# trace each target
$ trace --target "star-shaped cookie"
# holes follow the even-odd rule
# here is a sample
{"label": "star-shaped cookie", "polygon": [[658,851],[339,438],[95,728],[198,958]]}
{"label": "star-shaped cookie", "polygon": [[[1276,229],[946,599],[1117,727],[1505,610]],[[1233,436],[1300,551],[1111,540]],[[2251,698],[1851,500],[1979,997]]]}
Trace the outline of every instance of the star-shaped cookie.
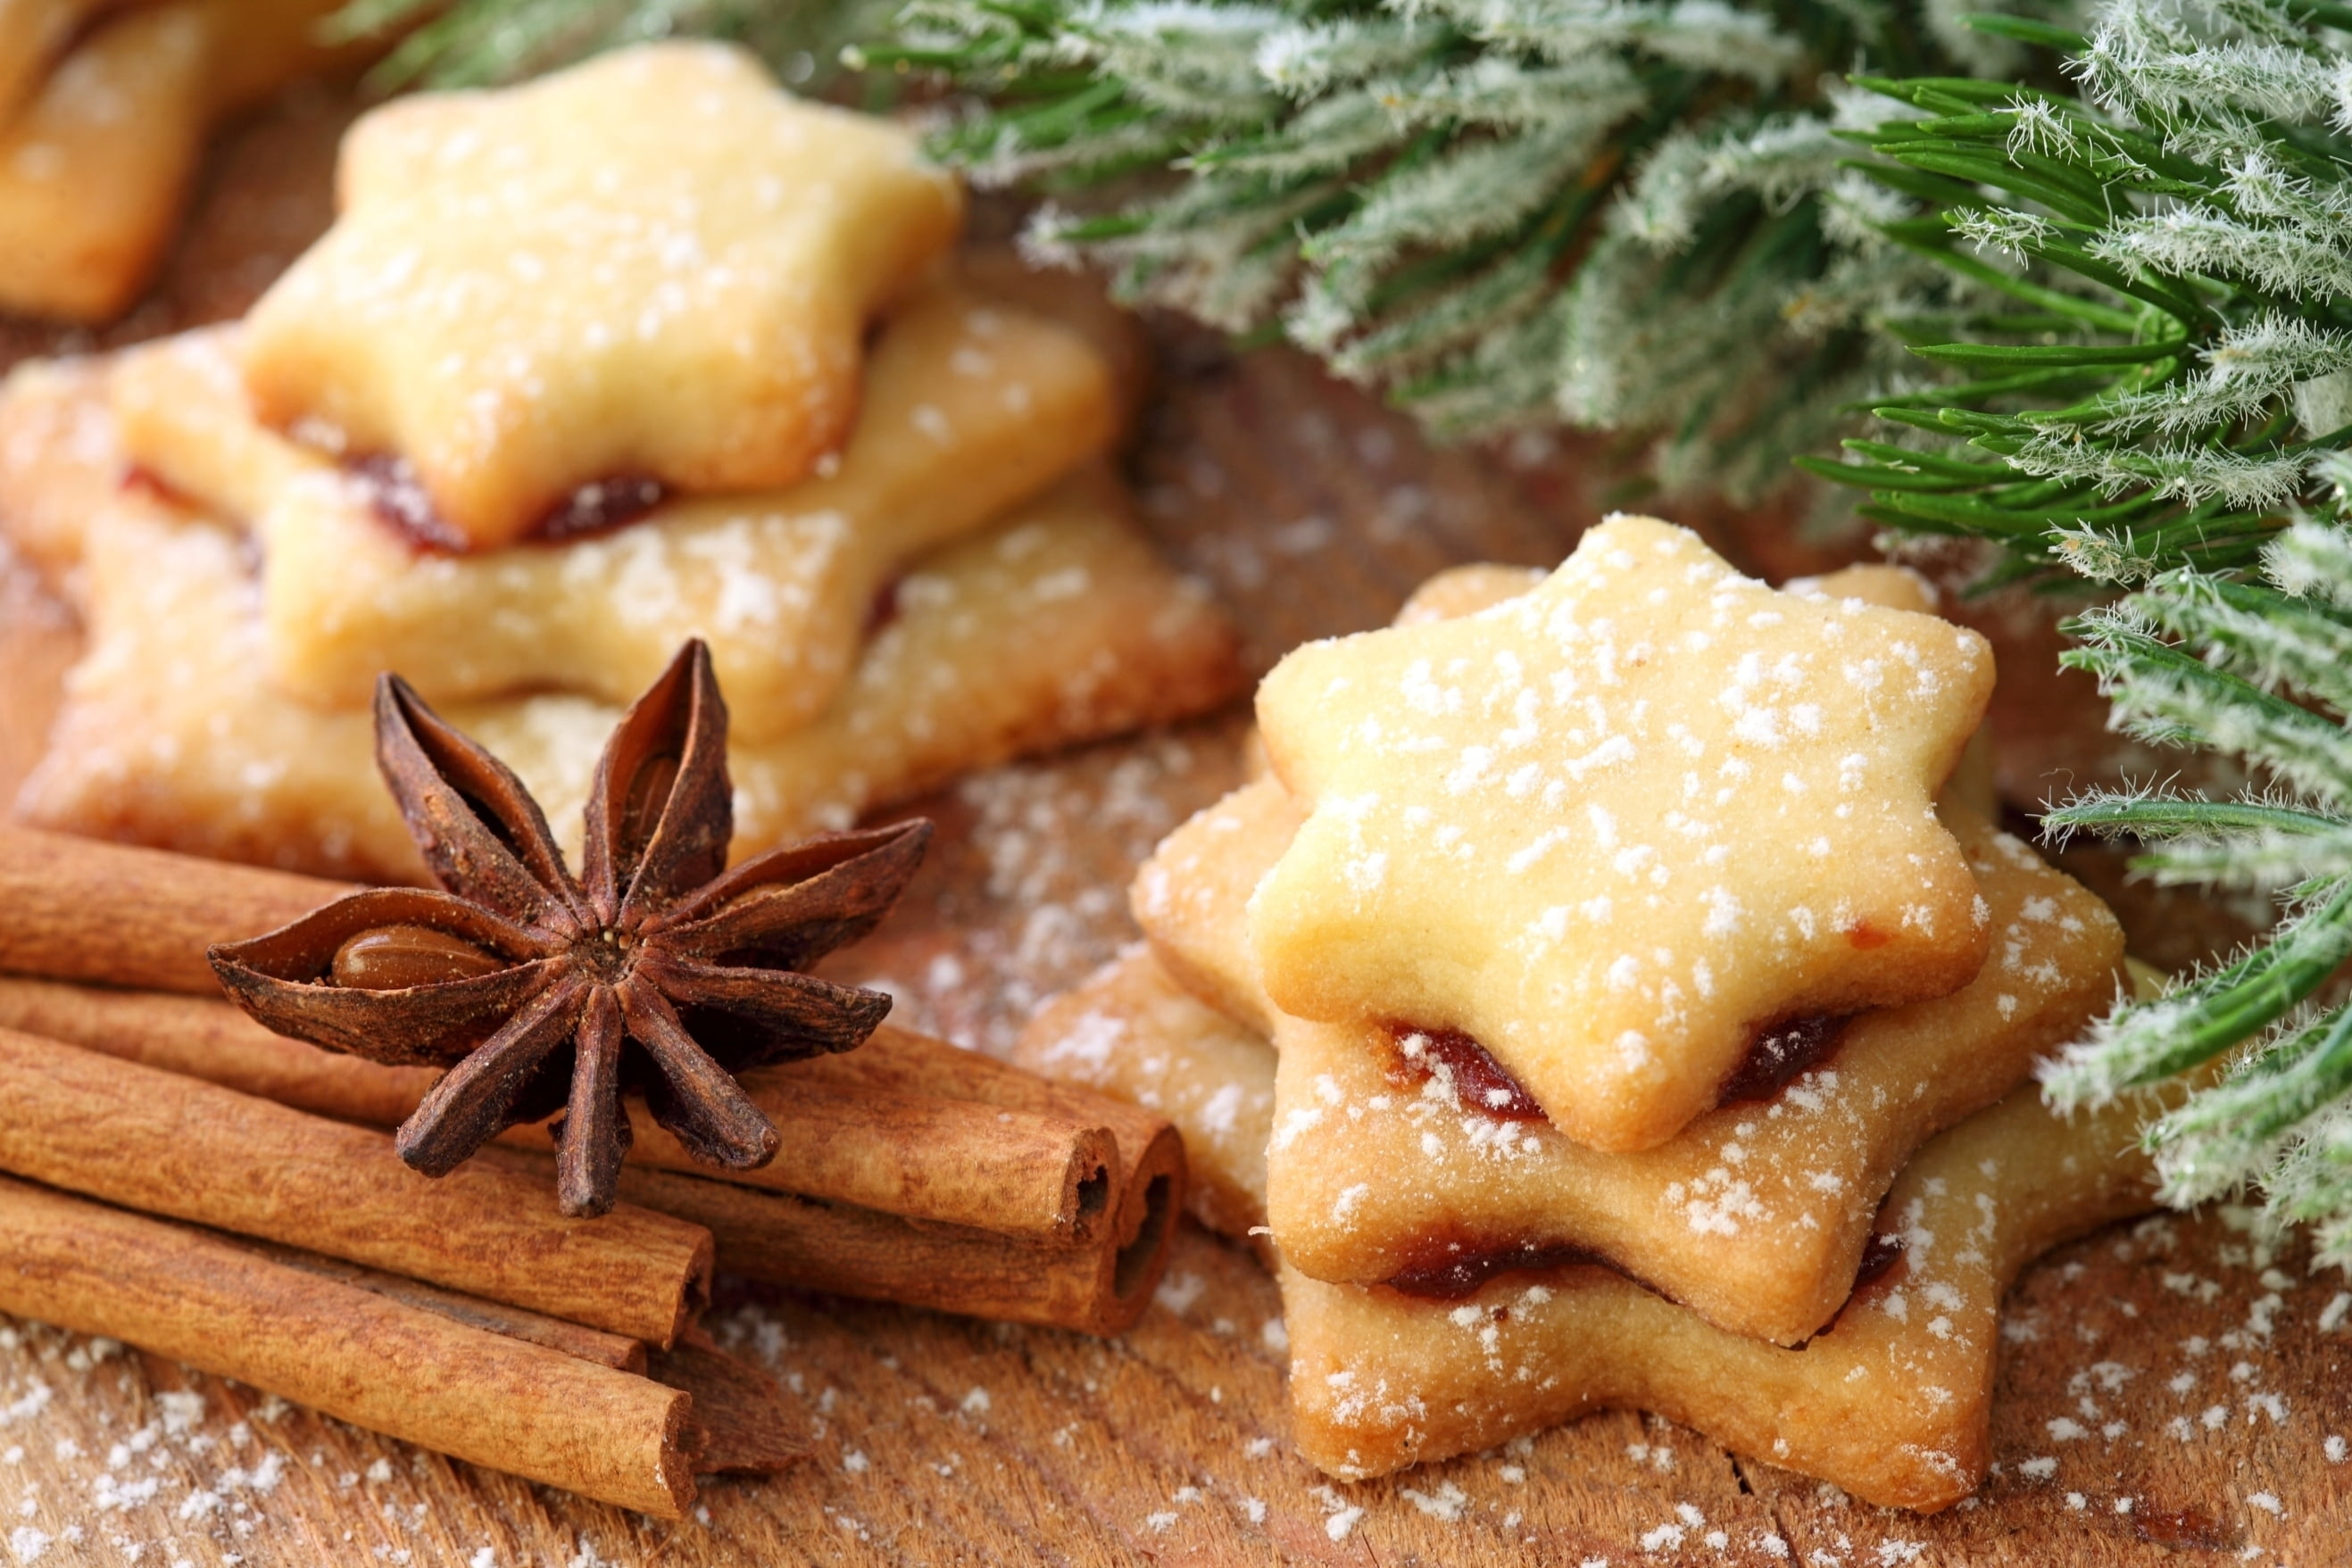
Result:
{"label": "star-shaped cookie", "polygon": [[[1799,1347],[1741,1333],[1604,1267],[1569,1261],[1497,1275],[1466,1294],[1436,1301],[1378,1285],[1320,1281],[1296,1268],[1286,1230],[1280,1261],[1297,1441],[1311,1463],[1351,1480],[1493,1446],[1595,1409],[1634,1406],[1667,1415],[1735,1448],[1831,1481],[1873,1501],[1925,1510],[1946,1506],[1981,1480],[2001,1290],[2026,1260],[2059,1240],[2153,1202],[2147,1163],[2133,1134],[2151,1107],[2120,1103],[2087,1119],[2053,1116],[2030,1083],[1927,1143],[1867,1199],[1873,1230],[1901,1241],[1857,1286],[1851,1267],[1835,1290],[1836,1318]],[[1036,1015],[1014,1053],[1024,1065],[1160,1109],[1184,1132],[1195,1186],[1225,1194],[1225,1206],[1200,1217],[1227,1236],[1264,1239],[1276,1053],[1174,986],[1147,950],[1131,953]],[[1385,1185],[1422,1157],[1367,1146],[1356,1179]]]}
{"label": "star-shaped cookie", "polygon": [[1947,995],[1974,977],[1990,947],[1986,910],[1960,849],[1931,804],[1984,711],[1994,664],[1983,638],[1930,616],[1777,591],[1738,574],[1687,531],[1649,518],[1613,517],[1588,532],[1570,559],[1535,591],[1474,616],[1310,644],[1287,656],[1260,686],[1257,711],[1276,772],[1312,813],[1252,902],[1252,934],[1268,994],[1283,1011],[1322,1021],[1369,1020],[1466,1034],[1493,1054],[1566,1136],[1600,1150],[1655,1146],[1712,1105],[1758,1040],[1811,1020]]}
{"label": "star-shaped cookie", "polygon": [[[1874,1229],[1902,1243],[1852,1289],[1841,1282],[1838,1316],[1800,1348],[1737,1332],[1603,1267],[1570,1262],[1498,1275],[1465,1297],[1434,1301],[1380,1286],[1315,1280],[1285,1260],[1281,1269],[1297,1441],[1311,1463],[1351,1480],[1488,1447],[1599,1408],[1636,1407],[1665,1414],[1735,1448],[1829,1480],[1874,1502],[1927,1510],[1947,1505],[1981,1480],[2001,1290],[2029,1259],[2064,1238],[2153,1203],[2149,1168],[2132,1132],[2156,1107],[2141,1101],[2074,1119],[2052,1115],[2030,1083],[1920,1147],[1885,1196],[1873,1195]],[[1196,1182],[1231,1194],[1234,1208],[1202,1218],[1227,1235],[1263,1237],[1276,1052],[1179,994],[1147,950],[1129,954],[1034,1018],[1015,1055],[1038,1070],[1165,1110],[1184,1133]],[[1362,1179],[1384,1181],[1409,1163],[1391,1152],[1370,1151]]]}
{"label": "star-shaped cookie", "polygon": [[1110,444],[1117,430],[1114,394],[1102,358],[1079,332],[944,284],[912,298],[879,331],[856,426],[831,473],[777,491],[671,499],[635,522],[597,535],[460,556],[422,551],[385,518],[363,485],[255,421],[234,386],[235,329],[213,329],[145,345],[119,359],[110,382],[125,447],[137,465],[214,511],[250,525],[263,545],[268,672],[287,694],[322,707],[362,707],[379,670],[394,667],[436,705],[552,690],[619,702],[688,635],[704,638],[728,696],[737,738],[764,740],[793,732],[824,709],[851,675],[879,592],[914,556],[974,532]]}
{"label": "star-shaped cookie", "polygon": [[877,309],[909,287],[958,235],[962,200],[951,178],[921,162],[913,132],[886,120],[792,99],[746,52],[725,46],[670,42],[619,51],[516,89],[406,98],[372,112],[352,130],[341,154],[338,223],[255,307],[245,348],[247,384],[264,420],[342,455],[406,464],[458,545],[488,549],[521,539],[586,486],[628,479],[694,493],[772,488],[803,478],[845,436],[856,411],[861,334]]}

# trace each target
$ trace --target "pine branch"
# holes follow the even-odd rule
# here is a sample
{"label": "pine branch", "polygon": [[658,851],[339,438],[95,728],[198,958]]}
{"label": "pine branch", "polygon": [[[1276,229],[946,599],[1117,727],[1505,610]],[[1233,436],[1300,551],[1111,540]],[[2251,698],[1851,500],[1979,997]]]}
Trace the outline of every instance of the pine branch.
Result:
{"label": "pine branch", "polygon": [[2280,889],[2290,913],[2264,943],[2156,1001],[2123,1006],[2043,1070],[2045,1090],[2060,1104],[2099,1103],[2123,1092],[2234,1053],[2232,1071],[2147,1129],[2168,1201],[2185,1205],[2250,1187],[2265,1191],[2271,1224],[2317,1223],[2326,1256],[2352,1266],[2352,1009],[2314,1003],[2352,954],[2352,681],[2343,658],[2352,641],[2352,543],[2341,524],[2305,520],[2287,527],[2261,552],[2267,580],[2175,567],[2116,604],[2072,624],[2084,643],[2062,662],[2095,673],[2121,727],[2153,741],[2232,755],[2274,782],[2268,790],[2221,802],[2161,790],[2092,793],[2047,813],[2044,826],[2058,834],[2083,830],[2145,845],[2135,865],[2161,880]]}
{"label": "pine branch", "polygon": [[1969,444],[1990,461],[1965,479],[1924,489],[1913,465],[1848,444],[1857,462],[1807,465],[1817,474],[1870,489],[1868,513],[1891,526],[1992,537],[2039,567],[2128,585],[2181,565],[2240,572],[2294,515],[2338,517],[2352,408],[2352,144],[2344,134],[2349,63],[2317,9],[2280,0],[2237,0],[2183,14],[2159,0],[2110,0],[2090,37],[2069,38],[2081,97],[1929,78],[1871,84],[1913,112],[1876,127],[1868,146],[1913,175],[1889,183],[1919,195],[1918,175],[1954,181],[1895,234],[1905,244],[2034,308],[1960,340],[1916,345],[1915,352],[1966,371],[1974,384],[1880,409],[1912,430]]}
{"label": "pine branch", "polygon": [[1861,139],[1883,160],[1864,172],[1919,204],[1916,216],[1885,226],[1889,238],[2013,302],[1913,350],[1969,378],[1878,403],[1897,439],[1847,441],[1848,461],[1805,465],[1870,491],[1867,512],[1898,530],[1976,535],[2004,546],[2009,577],[2085,578],[2137,591],[2068,624],[2079,643],[2061,662],[2096,675],[2116,727],[2151,743],[2235,757],[2267,787],[2231,801],[2158,789],[2092,792],[2047,813],[2052,833],[2087,831],[2137,843],[2138,869],[2162,881],[2276,891],[2285,915],[2264,942],[2154,1001],[2123,1005],[2044,1069],[2045,1090],[2060,1104],[2093,1103],[2224,1059],[2228,1074],[2146,1130],[2169,1202],[2260,1188],[2271,1225],[2315,1224],[2324,1258],[2352,1267],[2352,1015],[2323,989],[2352,956],[2352,537],[2344,511],[2352,438],[2352,62],[2339,42],[2352,12],[2304,0],[2221,0],[2185,12],[2159,0],[2107,0],[2089,37],[2043,36],[2071,53],[2076,96],[1943,78],[1869,83],[1905,110]]}
{"label": "pine branch", "polygon": [[[1052,196],[1025,236],[1036,259],[1105,264],[1125,299],[1176,308],[1235,334],[1282,335],[1454,437],[1567,423],[1661,433],[1664,470],[1752,492],[1785,477],[1785,459],[1848,421],[1845,406],[1894,374],[1903,356],[1872,322],[1949,303],[1975,288],[1885,238],[1884,227],[1914,215],[1916,203],[1851,175],[1855,150],[1836,133],[1875,114],[1862,95],[1824,96],[1823,72],[1865,58],[1893,68],[1934,68],[1956,57],[1933,39],[1964,37],[1946,13],[1906,0],[1293,0],[1258,5],[1187,0],[915,0],[890,42],[857,53],[863,64],[937,71],[988,99],[940,139],[940,150],[982,182],[1022,184]],[[2015,46],[1973,37],[1978,55]]]}
{"label": "pine branch", "polygon": [[1868,512],[1898,530],[1978,535],[2005,547],[2009,577],[2084,578],[2137,590],[2069,624],[2079,643],[2062,662],[2096,674],[2118,727],[2151,743],[2235,757],[2265,786],[2231,801],[2154,789],[2091,792],[2047,813],[2051,832],[2092,831],[2137,844],[2136,867],[2158,880],[2275,892],[2284,916],[2264,941],[2154,1001],[2123,1005],[2044,1068],[2045,1091],[2059,1104],[2095,1103],[2161,1078],[2226,1061],[2226,1074],[2145,1130],[2170,1202],[2184,1205],[2245,1189],[2263,1193],[2268,1226],[2314,1225],[2321,1260],[2352,1268],[2352,1013],[2329,988],[2352,955],[2352,529],[2345,510],[2352,462],[2352,111],[2351,9],[2308,0],[2217,0],[2185,9],[2157,0],[2107,0],[2088,37],[2046,38],[2071,53],[2075,96],[1925,78],[1872,84],[1909,111],[1874,129],[1872,176],[1922,204],[1889,236],[2016,303],[1914,350],[1969,377],[1878,404],[1898,439],[1847,441],[1848,461],[1806,466],[1870,491]]}

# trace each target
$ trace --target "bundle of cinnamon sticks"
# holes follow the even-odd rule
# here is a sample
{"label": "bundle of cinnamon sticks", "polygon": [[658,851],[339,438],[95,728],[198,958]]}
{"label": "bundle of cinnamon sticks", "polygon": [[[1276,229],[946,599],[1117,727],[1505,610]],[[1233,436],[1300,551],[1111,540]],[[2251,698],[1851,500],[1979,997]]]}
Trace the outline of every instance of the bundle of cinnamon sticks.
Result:
{"label": "bundle of cinnamon sticks", "polygon": [[781,1132],[783,1153],[766,1169],[714,1176],[633,1105],[634,1143],[614,1214],[580,1222],[556,1213],[545,1129],[521,1126],[453,1176],[430,1181],[400,1164],[383,1131],[410,1113],[436,1074],[341,1057],[267,1032],[221,999],[203,950],[212,942],[274,928],[351,890],[332,883],[0,826],[0,1310],[119,1338],[443,1451],[667,1517],[688,1506],[696,1469],[771,1469],[792,1456],[762,1378],[716,1353],[693,1329],[713,1264],[760,1280],[1023,1322],[1113,1333],[1139,1315],[1163,1268],[1186,1174],[1179,1136],[1157,1116],[887,1026],[854,1052],[751,1071],[743,1085]]}

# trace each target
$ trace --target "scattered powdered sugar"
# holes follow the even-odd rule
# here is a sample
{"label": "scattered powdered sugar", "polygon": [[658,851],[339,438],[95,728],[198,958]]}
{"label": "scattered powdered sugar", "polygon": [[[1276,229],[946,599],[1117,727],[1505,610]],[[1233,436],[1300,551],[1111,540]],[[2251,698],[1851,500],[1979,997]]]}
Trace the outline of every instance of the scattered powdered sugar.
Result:
{"label": "scattered powdered sugar", "polygon": [[1207,1281],[1199,1274],[1187,1270],[1171,1272],[1162,1279],[1153,1294],[1156,1303],[1172,1314],[1181,1317],[1199,1301],[1207,1288]]}
{"label": "scattered powdered sugar", "polygon": [[[6,1521],[46,1563],[72,1558],[74,1532],[130,1529],[136,1539],[172,1540],[173,1531],[257,1532],[269,1522],[251,1503],[302,1478],[331,1484],[340,1465],[349,1485],[365,1484],[389,1507],[382,1561],[424,1545],[408,1531],[425,1494],[407,1488],[406,1449],[371,1453],[377,1440],[330,1432],[307,1416],[202,1380],[149,1396],[110,1461],[101,1492],[73,1499],[48,1490],[34,1497],[37,1511]],[[2114,1413],[2186,1402],[2194,1415],[2201,1388],[2229,1389],[2228,1426],[2295,1424],[2296,1404],[2273,1389],[2273,1354],[2248,1329],[2249,1300],[2239,1282],[2258,1286],[2266,1269],[2292,1275],[2295,1262],[2242,1240],[2188,1247],[2174,1222],[2158,1221],[2036,1273],[2028,1311],[2095,1307],[2106,1287],[2075,1267],[2086,1257],[2104,1266],[2110,1247],[2130,1252],[2126,1268],[2195,1261],[2200,1276],[2219,1276],[2227,1287],[2211,1303],[2165,1292],[2165,1299],[2212,1318],[2211,1332],[2159,1346],[2137,1345],[2129,1357],[2093,1348],[2064,1379],[1999,1422],[2009,1432],[2048,1433],[2070,1448],[2100,1442],[2100,1428]],[[1234,1451],[1271,1469],[1249,1491],[1218,1486],[1211,1474],[1171,1487],[1164,1502],[1129,1527],[1152,1533],[1181,1531],[1192,1510],[1224,1501],[1234,1526],[1253,1530],[1305,1503],[1336,1543],[1382,1520],[1416,1521],[1423,1527],[1518,1531],[1531,1473],[1589,1443],[1588,1427],[1512,1441],[1505,1450],[1343,1493],[1327,1485],[1286,1493],[1275,1475],[1304,1473],[1274,1439],[1252,1437]],[[1868,1534],[1855,1527],[1853,1508],[1835,1489],[1782,1493],[1769,1531],[1756,1517],[1676,1494],[1685,1470],[1674,1450],[1694,1439],[1654,1418],[1622,1453],[1639,1471],[1627,1484],[1658,1489],[1620,1552],[1582,1559],[1623,1564],[1653,1558],[1773,1562],[1913,1568],[1957,1548],[1902,1529],[1906,1517],[1892,1514]],[[9,1329],[0,1350],[0,1406],[44,1454],[56,1439],[38,1428],[62,1398],[79,1402],[111,1386],[121,1357],[90,1354],[88,1343],[41,1329]],[[719,1343],[775,1367],[803,1396],[822,1429],[829,1411],[859,1420],[858,1403],[802,1381],[793,1340],[770,1308],[746,1303],[726,1305],[709,1322]],[[2266,1474],[2254,1474],[2231,1494],[2254,1521],[2295,1521],[2295,1492]],[[2051,1506],[2131,1515],[2147,1506],[2129,1494],[2103,1496],[2087,1483],[2106,1471],[2096,1464],[2063,1477],[2081,1491],[2050,1490]],[[938,1418],[987,1414],[999,1401],[984,1386],[968,1382],[941,1387],[922,1407]],[[1179,1270],[1169,1281],[1179,1312],[1231,1311],[1215,1294],[1228,1288],[1199,1270]],[[2045,1487],[2062,1475],[2054,1452],[2007,1459],[2000,1473]],[[2293,1294],[2268,1313],[2273,1342],[2314,1324],[2323,1298],[2315,1292],[2299,1322]],[[841,1445],[836,1464],[845,1479],[875,1474],[867,1447]],[[2339,1433],[2305,1437],[2327,1464],[2352,1463],[2352,1448]],[[1944,1283],[1931,1276],[1908,1286],[1915,1315]],[[1279,1318],[1258,1318],[1255,1333],[1271,1349],[1286,1342]],[[828,1505],[827,1517],[853,1534],[867,1525]],[[263,1434],[292,1426],[293,1447],[265,1440]],[[591,1545],[582,1562],[609,1562],[611,1551]],[[2223,1334],[2246,1335],[2243,1349],[2222,1349]],[[2246,1400],[2277,1397],[2284,1415]],[[333,1454],[322,1466],[310,1452],[321,1445]]]}
{"label": "scattered powdered sugar", "polygon": [[1399,1494],[1422,1513],[1449,1523],[1460,1520],[1470,1504],[1469,1495],[1451,1480],[1445,1480],[1426,1490],[1408,1486],[1399,1488]]}
{"label": "scattered powdered sugar", "polygon": [[964,779],[955,789],[954,810],[971,815],[964,842],[940,844],[934,854],[975,857],[977,864],[952,866],[936,918],[923,933],[924,956],[919,967],[892,963],[889,932],[912,926],[905,915],[879,938],[839,955],[825,974],[885,989],[894,996],[893,1021],[1001,1055],[1009,1050],[1036,1008],[1111,958],[1137,935],[1126,914],[1126,885],[1167,832],[1237,781],[1231,747],[1181,731],[1044,761],[999,768]]}

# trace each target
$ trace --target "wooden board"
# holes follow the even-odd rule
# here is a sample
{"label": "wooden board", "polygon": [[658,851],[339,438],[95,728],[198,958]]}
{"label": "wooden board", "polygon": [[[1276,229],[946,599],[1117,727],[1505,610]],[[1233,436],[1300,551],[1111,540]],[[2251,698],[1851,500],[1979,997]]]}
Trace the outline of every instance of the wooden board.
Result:
{"label": "wooden board", "polygon": [[[803,1399],[815,1460],[772,1481],[714,1486],[694,1521],[666,1526],[415,1450],[141,1354],[26,1323],[0,1326],[0,1563],[561,1564],[1464,1562],[1896,1568],[1915,1564],[2344,1563],[2352,1510],[2352,1298],[2343,1280],[2254,1245],[2238,1215],[2215,1212],[2116,1228],[2058,1253],[2030,1272],[2009,1301],[1994,1428],[1998,1470],[1978,1499],[1929,1520],[1871,1508],[1634,1413],[1601,1416],[1505,1450],[1357,1487],[1328,1484],[1286,1452],[1280,1301],[1244,1252],[1188,1230],[1158,1301],[1136,1331],[1114,1343],[736,1286],[725,1291],[713,1325],[722,1340],[774,1367]],[[1163,329],[1164,389],[1134,465],[1155,531],[1241,612],[1260,664],[1300,639],[1379,623],[1429,570],[1463,559],[1551,561],[1601,509],[1632,501],[1622,455],[1585,442],[1433,455],[1402,423],[1279,353],[1231,360],[1194,334]],[[1122,890],[1135,862],[1163,832],[1239,777],[1237,713],[1159,735],[993,771],[928,804],[946,831],[899,917],[836,971],[890,986],[908,1019],[985,1049],[1002,1049],[1034,1004],[1132,940]],[[344,108],[310,98],[279,108],[221,149],[203,212],[163,290],[116,339],[235,311],[324,218],[324,150]],[[2030,620],[1986,612],[2004,630],[2004,784],[2016,806],[2122,760],[2087,747],[2084,695],[2048,675],[2048,638]],[[69,623],[16,582],[0,591],[0,790],[27,767],[73,640]],[[1704,528],[1744,566],[1777,576],[1829,565],[1859,541],[1808,534],[1798,514],[1649,503]],[[2222,930],[2192,901],[2124,900],[2137,946],[2178,963]],[[0,322],[0,363],[79,340]],[[2085,859],[2084,870],[2121,890],[2113,862]]]}

